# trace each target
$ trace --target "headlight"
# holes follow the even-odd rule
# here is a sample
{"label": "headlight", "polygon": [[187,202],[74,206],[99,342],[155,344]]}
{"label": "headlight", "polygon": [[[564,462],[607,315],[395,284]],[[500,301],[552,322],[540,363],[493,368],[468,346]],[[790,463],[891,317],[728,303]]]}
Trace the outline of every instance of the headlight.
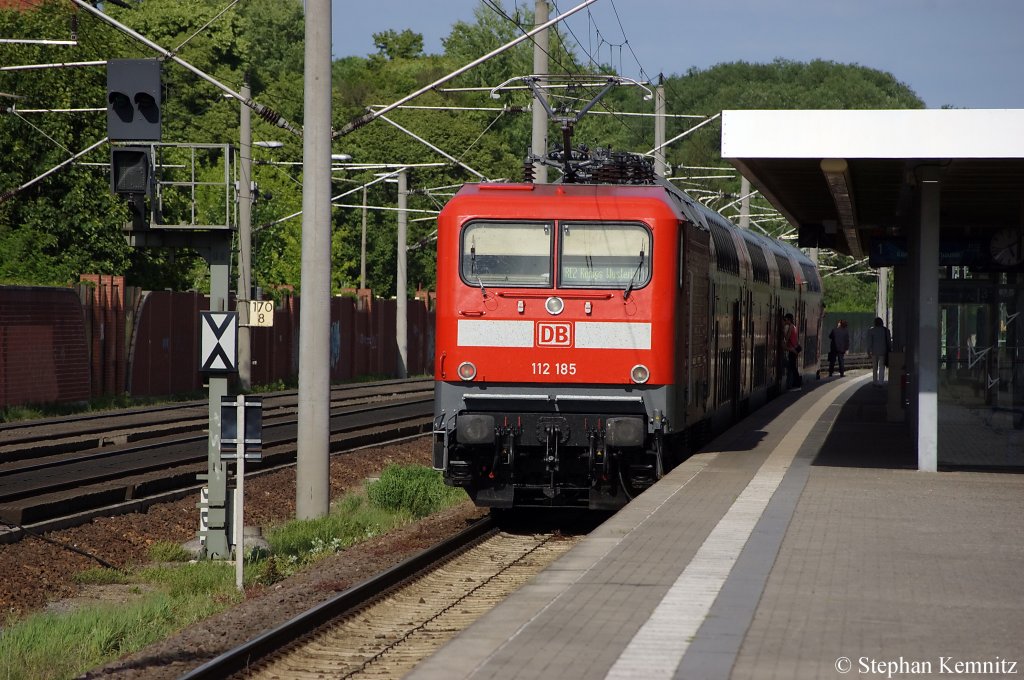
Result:
{"label": "headlight", "polygon": [[559,315],[564,309],[564,301],[558,297],[548,297],[545,302],[545,309],[552,315]]}
{"label": "headlight", "polygon": [[609,447],[637,447],[643,445],[646,437],[647,431],[644,420],[636,417],[616,417],[607,419],[605,441]]}
{"label": "headlight", "polygon": [[466,444],[494,444],[495,438],[494,417],[489,415],[473,414],[474,415],[460,414],[456,421],[456,438],[459,443]]}
{"label": "headlight", "polygon": [[633,382],[640,384],[646,383],[650,376],[649,369],[645,366],[641,364],[638,364],[631,369],[630,376]]}
{"label": "headlight", "polygon": [[469,381],[474,379],[477,374],[477,369],[473,363],[468,361],[460,364],[457,370],[459,376],[462,380]]}

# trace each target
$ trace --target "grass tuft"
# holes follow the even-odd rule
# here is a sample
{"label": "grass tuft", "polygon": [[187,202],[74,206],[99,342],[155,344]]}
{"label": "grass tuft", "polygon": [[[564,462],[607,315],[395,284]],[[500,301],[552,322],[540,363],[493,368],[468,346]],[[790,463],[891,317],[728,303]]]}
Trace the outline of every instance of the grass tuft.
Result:
{"label": "grass tuft", "polygon": [[402,466],[390,465],[381,474],[380,480],[369,484],[367,492],[372,503],[381,508],[407,512],[418,519],[452,506],[466,500],[466,494],[461,488],[445,486],[440,473],[424,466]]}
{"label": "grass tuft", "polygon": [[124,572],[119,570],[96,567],[80,572],[74,576],[74,582],[84,585],[101,585],[124,584],[129,583],[129,576]]}
{"label": "grass tuft", "polygon": [[151,561],[158,562],[187,562],[193,559],[194,555],[179,544],[173,542],[161,541],[153,544],[149,549],[149,557]]}

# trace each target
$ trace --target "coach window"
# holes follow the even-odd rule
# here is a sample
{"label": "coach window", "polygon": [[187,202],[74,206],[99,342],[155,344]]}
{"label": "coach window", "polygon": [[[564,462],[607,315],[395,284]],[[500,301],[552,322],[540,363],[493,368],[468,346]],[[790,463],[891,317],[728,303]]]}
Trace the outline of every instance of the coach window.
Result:
{"label": "coach window", "polygon": [[552,223],[528,222],[473,222],[464,227],[462,234],[461,272],[463,280],[470,285],[522,287],[550,287],[553,233]]}
{"label": "coach window", "polygon": [[651,232],[642,224],[614,223],[571,223],[561,222],[559,286],[569,288],[628,288],[634,290],[644,286],[650,281],[652,244]]}

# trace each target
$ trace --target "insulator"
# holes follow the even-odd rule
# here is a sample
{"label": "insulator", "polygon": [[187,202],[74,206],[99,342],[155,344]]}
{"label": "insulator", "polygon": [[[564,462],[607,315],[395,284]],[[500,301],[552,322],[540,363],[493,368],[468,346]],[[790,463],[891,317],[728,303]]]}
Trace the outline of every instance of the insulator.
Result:
{"label": "insulator", "polygon": [[275,111],[264,106],[258,104],[256,111],[260,118],[276,126],[281,119],[281,115]]}
{"label": "insulator", "polygon": [[523,170],[524,182],[529,183],[534,183],[535,179],[535,171],[534,164],[529,161],[525,161],[523,165]]}

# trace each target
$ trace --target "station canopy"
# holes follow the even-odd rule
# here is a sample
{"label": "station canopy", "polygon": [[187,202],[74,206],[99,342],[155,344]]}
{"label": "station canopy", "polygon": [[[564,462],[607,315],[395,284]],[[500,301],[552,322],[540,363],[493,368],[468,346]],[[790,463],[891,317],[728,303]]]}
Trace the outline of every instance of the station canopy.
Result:
{"label": "station canopy", "polygon": [[966,261],[960,264],[985,264],[997,234],[1011,229],[1024,233],[1024,109],[922,109],[918,110],[729,110],[722,113],[722,158],[732,163],[799,231],[799,244],[804,247],[822,247],[858,257],[879,255],[878,265],[897,264],[886,259],[885,245],[907,240],[919,218],[917,186],[925,179],[937,179],[941,187],[940,218],[941,240],[958,245],[943,248],[959,252]]}

